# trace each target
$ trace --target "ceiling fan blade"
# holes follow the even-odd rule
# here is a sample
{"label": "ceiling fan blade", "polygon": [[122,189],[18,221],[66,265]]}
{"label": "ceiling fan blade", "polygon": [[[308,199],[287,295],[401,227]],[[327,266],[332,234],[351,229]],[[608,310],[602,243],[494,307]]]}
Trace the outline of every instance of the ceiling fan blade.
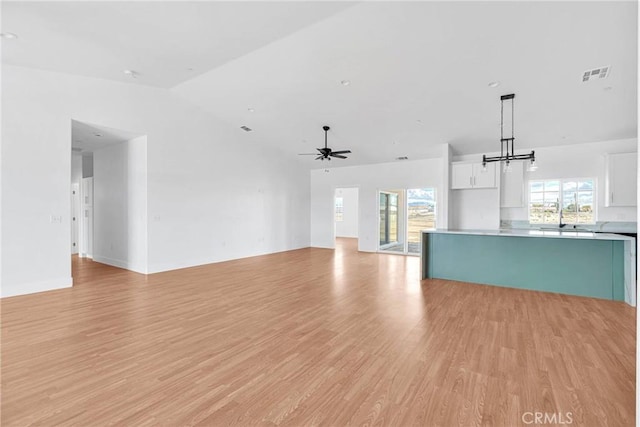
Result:
{"label": "ceiling fan blade", "polygon": [[315,158],[317,159],[314,160],[321,160],[325,157],[322,155],[321,155]]}
{"label": "ceiling fan blade", "polygon": [[330,156],[332,157],[344,159],[347,159],[347,157],[339,154],[333,153],[331,153]]}
{"label": "ceiling fan blade", "polygon": [[332,153],[337,154],[347,154],[352,152],[349,150],[343,150],[341,151],[332,151]]}

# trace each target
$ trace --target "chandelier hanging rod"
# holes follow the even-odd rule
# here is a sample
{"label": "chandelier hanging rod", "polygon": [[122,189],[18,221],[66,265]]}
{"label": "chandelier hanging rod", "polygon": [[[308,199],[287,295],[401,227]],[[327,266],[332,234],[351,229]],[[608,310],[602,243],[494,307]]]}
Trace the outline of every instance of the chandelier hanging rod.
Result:
{"label": "chandelier hanging rod", "polygon": [[[482,165],[486,167],[486,163],[497,162],[506,162],[506,165],[509,165],[510,161],[519,160],[530,160],[535,169],[535,151],[525,154],[515,154],[514,141],[515,141],[514,132],[514,102],[515,94],[508,94],[500,96],[501,104],[501,121],[500,125],[501,131],[501,136],[500,140],[501,144],[501,149],[500,156],[489,156],[483,155]],[[504,133],[504,102],[507,100],[511,100],[511,136],[505,138]]]}

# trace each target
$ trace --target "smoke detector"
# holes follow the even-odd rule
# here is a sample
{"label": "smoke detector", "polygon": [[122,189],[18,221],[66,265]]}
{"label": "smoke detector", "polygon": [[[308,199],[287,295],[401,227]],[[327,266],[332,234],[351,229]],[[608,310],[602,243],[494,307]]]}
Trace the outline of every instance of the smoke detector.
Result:
{"label": "smoke detector", "polygon": [[582,78],[582,82],[587,82],[591,80],[602,79],[608,77],[611,68],[610,64],[606,66],[604,66],[584,71]]}

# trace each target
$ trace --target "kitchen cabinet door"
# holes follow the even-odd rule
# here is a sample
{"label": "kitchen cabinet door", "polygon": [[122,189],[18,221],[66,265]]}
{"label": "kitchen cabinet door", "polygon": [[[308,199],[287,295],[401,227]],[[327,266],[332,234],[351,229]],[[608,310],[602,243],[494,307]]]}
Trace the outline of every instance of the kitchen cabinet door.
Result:
{"label": "kitchen cabinet door", "polygon": [[451,189],[468,189],[473,187],[473,163],[451,163]]}
{"label": "kitchen cabinet door", "polygon": [[488,163],[486,166],[486,172],[484,169],[482,163],[473,163],[473,188],[496,188],[496,163]]}
{"label": "kitchen cabinet door", "polygon": [[637,153],[618,153],[616,154],[608,154],[606,157],[606,195],[605,206],[609,207],[624,206],[637,206]]}

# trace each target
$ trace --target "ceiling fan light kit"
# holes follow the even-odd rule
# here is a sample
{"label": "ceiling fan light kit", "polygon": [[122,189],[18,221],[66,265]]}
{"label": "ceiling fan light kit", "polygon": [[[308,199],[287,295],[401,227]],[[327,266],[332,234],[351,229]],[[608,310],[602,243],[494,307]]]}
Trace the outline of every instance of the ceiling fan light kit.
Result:
{"label": "ceiling fan light kit", "polygon": [[298,154],[301,155],[313,155],[318,156],[314,159],[323,161],[325,160],[330,161],[332,157],[337,158],[344,159],[348,158],[343,154],[348,154],[352,152],[349,150],[334,151],[327,146],[327,134],[330,129],[326,124],[323,128],[325,135],[325,143],[324,148],[317,148],[319,153],[310,153]]}
{"label": "ceiling fan light kit", "polygon": [[[516,160],[530,160],[528,171],[535,171],[537,168],[535,156],[535,151],[525,154],[515,154],[514,141],[515,141],[514,132],[514,104],[515,94],[508,94],[500,96],[501,104],[501,136],[500,140],[501,144],[501,151],[500,156],[489,156],[483,155],[482,163],[483,167],[483,171],[487,171],[486,164],[493,162],[504,162],[504,172],[511,172],[510,162]],[[511,116],[506,118],[511,120],[506,123],[508,129],[510,127],[510,137],[505,137],[505,113],[504,115],[505,103],[511,104]]]}

